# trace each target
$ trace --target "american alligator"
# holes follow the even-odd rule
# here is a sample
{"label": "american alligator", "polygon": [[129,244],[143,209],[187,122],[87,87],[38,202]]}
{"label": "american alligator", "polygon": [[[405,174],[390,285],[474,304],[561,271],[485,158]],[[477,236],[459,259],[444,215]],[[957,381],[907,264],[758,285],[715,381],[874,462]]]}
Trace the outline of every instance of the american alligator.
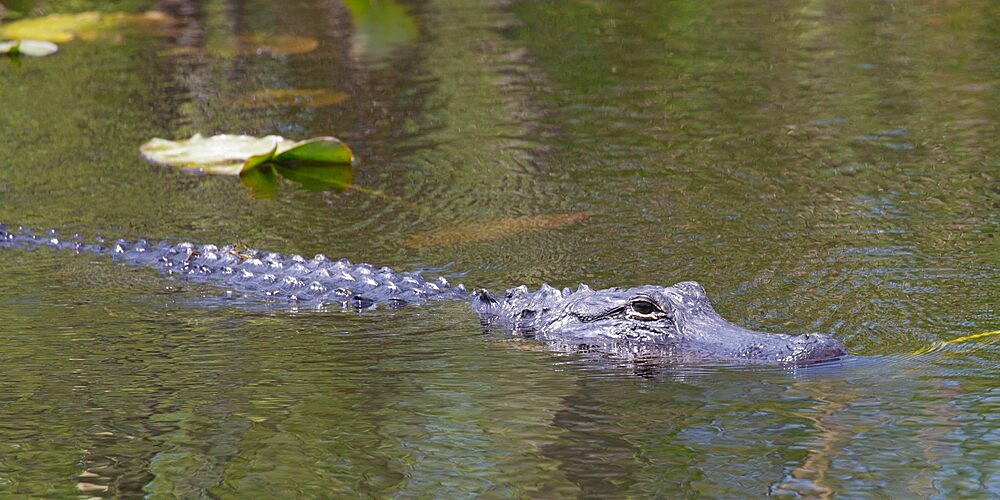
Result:
{"label": "american alligator", "polygon": [[528,338],[543,340],[561,350],[592,352],[619,358],[654,360],[666,363],[720,362],[724,363],[800,365],[835,359],[847,355],[843,344],[826,334],[814,333],[795,336],[757,332],[728,322],[714,311],[701,285],[690,280],[669,287],[655,286],[593,290],[583,284],[576,290],[561,290],[545,285],[533,293],[525,286],[514,288],[498,297],[485,290],[468,291],[462,284],[453,286],[444,278],[426,280],[418,273],[399,272],[366,264],[352,264],[346,260],[332,261],[321,255],[309,259],[229,246],[159,243],[97,240],[90,244],[77,237],[63,240],[55,230],[39,235],[27,230],[10,231],[0,224],[0,247],[48,248],[107,255],[114,260],[133,265],[152,266],[169,275],[220,286],[235,296],[259,298],[304,308],[373,308],[380,305],[391,308],[437,300],[459,299],[470,300],[484,327]]}

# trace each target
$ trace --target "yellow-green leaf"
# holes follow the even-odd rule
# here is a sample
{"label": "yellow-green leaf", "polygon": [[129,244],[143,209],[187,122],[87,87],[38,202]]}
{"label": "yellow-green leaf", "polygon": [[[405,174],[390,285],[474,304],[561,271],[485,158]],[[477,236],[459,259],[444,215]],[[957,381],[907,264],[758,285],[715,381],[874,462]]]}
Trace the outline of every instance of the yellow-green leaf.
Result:
{"label": "yellow-green leaf", "polygon": [[53,14],[46,16],[22,19],[5,25],[0,26],[0,38],[11,39],[28,39],[52,42],[68,42],[75,39],[95,39],[117,35],[127,29],[147,31],[151,28],[163,27],[171,23],[172,18],[160,12],[152,11],[141,14],[85,12],[76,14]]}
{"label": "yellow-green leaf", "polygon": [[321,137],[302,141],[290,148],[284,150],[274,156],[273,162],[288,167],[293,167],[297,164],[305,164],[310,165],[321,164],[350,165],[353,161],[353,153],[348,147],[336,138],[332,137]]}
{"label": "yellow-green leaf", "polygon": [[333,165],[329,164],[323,165],[300,165],[291,168],[276,163],[273,168],[283,177],[294,182],[301,184],[304,188],[315,191],[341,190],[351,186],[352,170],[348,164]]}
{"label": "yellow-green leaf", "polygon": [[278,148],[277,142],[274,147],[269,151],[256,155],[251,156],[244,162],[240,172],[241,175],[260,166],[270,162],[274,159]]}
{"label": "yellow-green leaf", "polygon": [[191,139],[176,141],[154,138],[141,146],[140,151],[147,160],[157,165],[220,175],[238,175],[242,183],[249,188],[256,198],[272,198],[279,184],[279,175],[312,190],[330,190],[347,188],[351,183],[353,154],[347,146],[334,137],[320,137],[297,142],[278,136],[267,136],[262,138],[240,135],[220,135],[206,138],[196,133]]}
{"label": "yellow-green leaf", "polygon": [[157,165],[197,171],[209,174],[222,175],[238,175],[249,158],[274,151],[292,148],[298,143],[279,136],[266,136],[261,138],[242,135],[219,135],[206,138],[196,133],[191,139],[176,141],[154,138],[141,146],[140,151],[147,160]]}

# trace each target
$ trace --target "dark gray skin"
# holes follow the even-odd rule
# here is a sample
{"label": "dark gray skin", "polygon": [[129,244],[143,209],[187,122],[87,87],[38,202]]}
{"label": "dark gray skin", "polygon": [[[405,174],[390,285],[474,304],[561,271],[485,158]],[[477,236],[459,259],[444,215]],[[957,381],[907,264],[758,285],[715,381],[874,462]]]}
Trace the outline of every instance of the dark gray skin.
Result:
{"label": "dark gray skin", "polygon": [[673,363],[692,363],[715,362],[742,364],[767,364],[798,365],[830,360],[847,355],[844,346],[831,336],[817,333],[794,336],[758,332],[728,322],[713,309],[702,286],[693,280],[666,287],[650,285],[627,289],[615,288],[595,291],[583,285],[575,292],[568,289],[561,291],[545,285],[533,294],[525,287],[510,289],[501,300],[482,290],[475,298],[473,305],[485,326],[501,328],[513,334],[547,341],[564,351],[598,352],[636,359],[655,359]]}
{"label": "dark gray skin", "polygon": [[300,308],[374,308],[380,305],[391,308],[437,300],[471,300],[484,326],[501,329],[515,335],[544,340],[561,350],[595,352],[618,358],[656,360],[665,363],[718,363],[799,365],[834,359],[846,355],[846,349],[836,340],[822,333],[793,336],[757,332],[729,323],[713,310],[702,287],[694,282],[682,282],[671,287],[645,286],[628,289],[615,288],[595,291],[581,285],[578,291],[560,291],[546,285],[533,294],[524,286],[510,290],[499,300],[485,290],[469,293],[463,285],[453,286],[444,279],[426,280],[417,273],[401,273],[367,264],[352,264],[346,260],[332,261],[319,254],[312,259],[226,246],[137,242],[85,243],[78,238],[63,239],[53,230],[39,236],[28,230],[10,232],[0,223],[0,247],[65,249],[74,252],[106,255],[122,263],[155,267],[165,274],[199,282],[207,282],[226,289],[226,301],[233,297],[256,298]]}

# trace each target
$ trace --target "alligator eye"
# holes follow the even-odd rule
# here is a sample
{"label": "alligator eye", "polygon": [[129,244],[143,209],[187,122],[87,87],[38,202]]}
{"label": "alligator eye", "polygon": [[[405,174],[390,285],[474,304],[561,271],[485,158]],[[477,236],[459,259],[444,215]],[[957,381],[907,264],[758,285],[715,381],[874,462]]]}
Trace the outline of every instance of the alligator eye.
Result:
{"label": "alligator eye", "polygon": [[650,315],[658,310],[657,306],[651,302],[644,300],[637,300],[630,303],[633,310],[637,313],[641,315]]}
{"label": "alligator eye", "polygon": [[652,320],[657,320],[667,315],[660,306],[654,302],[646,298],[639,297],[630,301],[627,313],[628,317],[635,319],[647,321]]}

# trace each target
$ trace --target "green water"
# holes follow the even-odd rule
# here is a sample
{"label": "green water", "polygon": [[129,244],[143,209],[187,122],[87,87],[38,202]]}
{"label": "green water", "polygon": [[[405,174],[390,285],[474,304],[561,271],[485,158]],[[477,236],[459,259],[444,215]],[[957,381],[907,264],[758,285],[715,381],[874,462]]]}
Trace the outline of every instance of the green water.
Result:
{"label": "green water", "polygon": [[[86,235],[231,243],[308,256],[319,253],[406,270],[434,268],[471,287],[671,284],[688,278],[702,281],[720,314],[751,328],[792,333],[828,331],[860,358],[813,369],[652,367],[565,355],[482,331],[467,304],[448,302],[391,311],[335,312],[207,306],[221,292],[91,256],[7,249],[0,256],[0,496],[303,497],[677,497],[700,496],[997,497],[1000,493],[1000,342],[989,337],[912,355],[933,343],[1000,328],[1000,144],[1000,9],[992,2],[485,2],[442,0],[371,4],[361,1],[40,1],[4,1],[10,13],[164,10],[177,20],[171,28],[67,42],[54,57],[0,62],[0,222]],[[316,193],[285,183],[272,200],[255,199],[236,179],[193,175],[149,166],[137,150],[150,137],[181,138],[198,132],[338,136],[355,149],[354,189]],[[278,88],[321,88],[347,95],[333,106],[245,108],[233,104],[250,92]],[[304,54],[235,54],[236,36],[255,32],[314,37],[318,49]],[[584,213],[585,220],[527,231],[515,221]],[[411,244],[426,233],[452,236],[439,244]],[[494,227],[492,240],[467,226]]]}

